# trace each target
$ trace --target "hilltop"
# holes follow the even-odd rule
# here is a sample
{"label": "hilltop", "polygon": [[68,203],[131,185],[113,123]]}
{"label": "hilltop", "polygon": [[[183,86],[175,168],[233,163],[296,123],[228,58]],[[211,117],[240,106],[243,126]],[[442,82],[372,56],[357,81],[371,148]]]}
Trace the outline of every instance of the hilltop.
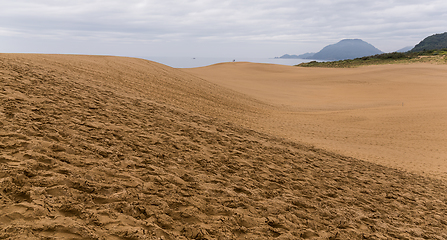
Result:
{"label": "hilltop", "polygon": [[[442,181],[364,161],[299,142],[285,139],[264,129],[274,129],[262,121],[269,119],[278,121],[277,109],[291,110],[248,94],[225,87],[189,72],[140,59],[102,56],[0,54],[0,168],[0,239],[283,239],[423,239],[446,238],[447,187]],[[254,64],[249,68],[261,70],[265,75],[284,72],[274,66]],[[243,67],[242,74],[247,74],[246,63],[229,63],[213,67]],[[291,119],[312,117],[310,113],[295,112]],[[428,69],[437,73],[427,77],[423,83],[441,74],[439,69]],[[349,124],[365,120],[356,116]],[[318,120],[328,113],[317,112]],[[284,122],[270,124],[283,128]],[[303,70],[289,66],[288,71]],[[343,73],[342,80],[352,73]],[[305,130],[311,126],[307,123],[302,126]],[[385,69],[383,76],[388,76],[389,70]],[[425,89],[414,83],[418,90]],[[418,114],[429,115],[416,109]],[[304,89],[314,91],[315,86]],[[324,72],[333,77],[334,72]],[[306,104],[318,106],[318,102]],[[441,123],[430,127],[442,127]]]}
{"label": "hilltop", "polygon": [[447,32],[442,34],[436,34],[428,37],[423,40],[413,48],[407,47],[401,49],[395,52],[389,53],[375,54],[367,55],[351,59],[341,59],[337,61],[320,62],[314,61],[308,63],[304,63],[297,65],[304,67],[353,67],[369,65],[391,64],[408,63],[419,63],[424,62],[442,64],[447,63]]}
{"label": "hilltop", "polygon": [[383,53],[372,45],[360,39],[345,39],[335,44],[329,45],[325,47],[317,53],[307,53],[299,55],[292,55],[286,54],[278,58],[298,58],[303,59],[326,60],[340,60],[357,58],[372,55]]}
{"label": "hilltop", "polygon": [[312,58],[312,56],[316,53],[304,53],[306,54],[296,55],[292,55],[286,54],[280,57],[276,57],[276,58],[289,59],[305,59]]}
{"label": "hilltop", "polygon": [[337,60],[350,59],[382,53],[383,52],[379,50],[372,45],[360,39],[345,39],[335,44],[329,45],[325,47],[321,50],[313,55],[310,59],[321,60]]}
{"label": "hilltop", "polygon": [[432,35],[426,38],[419,43],[412,49],[411,48],[411,52],[421,52],[425,51],[436,50],[447,49],[447,32],[444,32],[446,33]]}

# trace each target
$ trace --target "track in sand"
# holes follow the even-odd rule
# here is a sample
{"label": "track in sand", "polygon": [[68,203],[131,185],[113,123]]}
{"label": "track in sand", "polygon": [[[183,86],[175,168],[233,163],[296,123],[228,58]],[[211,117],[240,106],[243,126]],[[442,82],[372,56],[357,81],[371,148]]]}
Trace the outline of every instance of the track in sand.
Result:
{"label": "track in sand", "polygon": [[447,179],[447,65],[422,64],[374,66],[344,69],[306,68],[250,63],[227,63],[192,69],[184,69],[188,72],[220,85],[248,95],[276,107],[268,117],[260,119],[260,127],[269,129],[271,133],[310,144],[343,154],[387,166],[443,179]]}
{"label": "track in sand", "polygon": [[[318,112],[302,105],[288,105],[282,100],[267,100],[242,87],[235,89],[197,73],[192,74],[145,60],[118,57],[8,54],[0,54],[0,238],[5,239],[391,239],[447,239],[447,186],[440,180],[401,171],[318,148],[318,138],[296,128],[294,138],[283,138],[286,131],[278,131],[285,125],[274,125],[276,121],[287,119],[285,109],[292,115],[306,115],[319,121],[320,126],[303,121],[316,131],[327,131],[322,124],[330,122],[330,115],[319,119]],[[348,107],[356,113],[376,102],[366,100]],[[397,108],[391,104],[395,99],[384,99],[385,104],[378,104],[377,108]],[[312,108],[327,112],[323,104],[309,104]],[[342,116],[346,107],[334,104]],[[301,143],[309,141],[317,147]],[[315,92],[323,86],[316,84]]]}

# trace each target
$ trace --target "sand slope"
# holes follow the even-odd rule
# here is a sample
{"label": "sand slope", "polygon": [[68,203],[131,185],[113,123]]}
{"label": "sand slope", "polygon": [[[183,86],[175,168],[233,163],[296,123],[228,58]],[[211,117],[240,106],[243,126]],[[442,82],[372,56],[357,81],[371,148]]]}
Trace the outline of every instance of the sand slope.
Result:
{"label": "sand slope", "polygon": [[200,68],[183,70],[215,83],[251,96],[274,106],[271,117],[258,119],[263,129],[269,128],[271,133],[302,141],[340,153],[388,166],[444,179],[447,177],[447,65],[416,64],[406,65],[390,65],[343,69],[304,68],[264,64],[242,63],[226,63]]}
{"label": "sand slope", "polygon": [[170,68],[144,60],[112,57],[0,54],[0,238],[13,239],[301,239],[446,239],[447,187],[440,181],[400,171],[285,140],[244,127],[248,121],[235,119],[261,117],[269,107],[250,98]]}

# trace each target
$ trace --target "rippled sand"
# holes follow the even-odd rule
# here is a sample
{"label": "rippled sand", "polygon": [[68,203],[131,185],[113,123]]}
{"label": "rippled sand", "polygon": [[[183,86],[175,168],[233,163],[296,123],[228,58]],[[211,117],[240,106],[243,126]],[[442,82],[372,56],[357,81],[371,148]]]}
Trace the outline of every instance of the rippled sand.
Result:
{"label": "rippled sand", "polygon": [[306,68],[250,63],[226,63],[200,68],[184,70],[202,78],[244,94],[269,104],[276,108],[269,117],[260,119],[261,126],[273,134],[277,134],[291,139],[308,143],[350,156],[387,166],[443,179],[447,179],[447,65],[422,64],[371,66],[367,67],[342,69]]}
{"label": "rippled sand", "polygon": [[[442,176],[445,135],[445,98],[442,93],[445,88],[445,66],[423,65],[386,66],[355,69],[307,69],[260,64],[232,63],[187,70],[175,69],[142,59],[95,56],[0,54],[0,238],[5,239],[392,239],[447,239],[447,187],[441,180],[427,176]],[[417,165],[429,174],[418,175]],[[386,166],[399,167],[410,171],[401,171]]]}

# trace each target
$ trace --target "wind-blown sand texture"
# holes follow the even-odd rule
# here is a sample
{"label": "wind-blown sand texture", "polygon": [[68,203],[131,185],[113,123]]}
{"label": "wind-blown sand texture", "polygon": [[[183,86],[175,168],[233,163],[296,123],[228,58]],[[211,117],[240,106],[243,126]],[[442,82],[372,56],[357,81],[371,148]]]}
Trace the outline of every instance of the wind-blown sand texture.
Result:
{"label": "wind-blown sand texture", "polygon": [[[243,84],[237,89],[230,83],[224,88],[223,83],[198,73],[203,79],[179,70],[141,59],[95,56],[0,54],[0,238],[11,239],[391,239],[447,239],[447,187],[442,181],[379,165],[318,148],[310,133],[292,127],[293,134],[303,134],[287,140],[281,137],[287,132],[278,130],[297,122],[297,115],[306,115],[321,124],[330,122],[330,114],[320,119],[314,109],[327,111],[325,103],[290,104],[276,96],[261,98],[264,94]],[[349,105],[349,99],[361,98],[359,94],[345,99],[347,105],[334,105],[343,115],[346,108],[357,110],[375,103],[371,100]],[[287,120],[285,109],[292,115],[287,126],[274,121],[280,115],[279,121]],[[394,100],[391,96],[378,106],[385,109]],[[247,64],[251,67],[282,69],[278,66]],[[442,70],[434,68],[433,76],[442,75]],[[329,79],[333,72],[321,73]],[[309,141],[317,147],[301,143]],[[309,125],[316,132],[318,125]],[[362,137],[358,137],[359,144],[364,144]],[[321,126],[323,132],[331,126]],[[405,72],[412,68],[399,67]],[[229,66],[234,71],[239,65]],[[314,93],[322,88],[315,86]],[[420,102],[414,99],[407,104]],[[414,67],[431,68],[426,65]],[[321,70],[315,69],[317,76]]]}
{"label": "wind-blown sand texture", "polygon": [[269,116],[260,119],[261,127],[271,132],[291,139],[313,144],[335,152],[392,167],[447,180],[447,65],[418,64],[374,66],[344,69],[302,68],[264,64],[242,63],[226,63],[201,68],[185,70],[212,82],[248,95],[272,105],[276,108]]}

